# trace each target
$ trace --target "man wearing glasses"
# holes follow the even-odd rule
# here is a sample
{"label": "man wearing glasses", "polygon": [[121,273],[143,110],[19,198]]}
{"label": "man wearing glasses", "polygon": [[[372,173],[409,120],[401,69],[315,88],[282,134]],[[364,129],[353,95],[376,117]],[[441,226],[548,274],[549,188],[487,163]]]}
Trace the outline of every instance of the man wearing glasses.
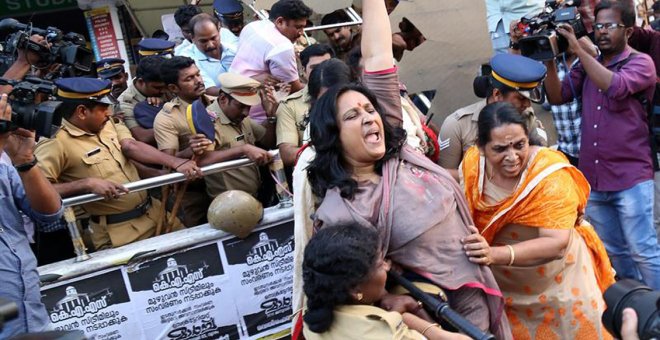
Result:
{"label": "man wearing glasses", "polygon": [[554,61],[547,62],[548,75],[545,81],[547,96],[551,104],[559,105],[580,97],[582,102],[582,135],[579,167],[590,183],[592,190],[586,209],[586,217],[594,226],[605,245],[613,266],[619,277],[641,280],[654,289],[660,289],[660,251],[653,223],[653,165],[646,106],[642,103],[652,99],[656,79],[655,67],[650,57],[631,48],[628,44],[635,20],[634,10],[628,3],[604,0],[595,7],[595,40],[601,52],[601,56],[595,59],[579,44],[571,27],[565,26],[557,29],[558,33],[565,37],[581,61],[570,71],[569,75],[560,83]]}

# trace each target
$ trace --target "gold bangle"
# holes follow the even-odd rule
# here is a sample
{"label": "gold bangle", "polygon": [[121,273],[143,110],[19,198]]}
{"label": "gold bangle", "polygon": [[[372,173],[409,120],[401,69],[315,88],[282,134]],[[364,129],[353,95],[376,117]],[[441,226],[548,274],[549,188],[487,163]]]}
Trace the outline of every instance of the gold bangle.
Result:
{"label": "gold bangle", "polygon": [[508,247],[510,255],[510,260],[508,264],[508,266],[512,266],[514,262],[515,258],[515,253],[513,247],[510,245],[506,245],[506,247]]}
{"label": "gold bangle", "polygon": [[427,331],[431,328],[436,326],[440,326],[439,325],[438,323],[433,323],[431,324],[424,329],[421,333],[422,336],[424,336]]}

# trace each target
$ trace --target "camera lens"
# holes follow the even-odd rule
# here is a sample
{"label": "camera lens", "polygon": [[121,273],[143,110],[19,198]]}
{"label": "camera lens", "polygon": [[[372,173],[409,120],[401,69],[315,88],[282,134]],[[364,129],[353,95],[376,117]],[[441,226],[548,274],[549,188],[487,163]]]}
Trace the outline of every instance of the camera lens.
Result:
{"label": "camera lens", "polygon": [[650,288],[634,280],[627,279],[619,281],[608,288],[604,294],[604,299],[608,307],[603,314],[602,319],[603,324],[608,331],[617,338],[621,338],[622,317],[622,313],[625,308],[630,308],[634,309],[638,317],[638,332],[640,339],[651,339],[660,337],[660,315],[658,309],[658,303],[660,303],[660,291],[654,291]]}

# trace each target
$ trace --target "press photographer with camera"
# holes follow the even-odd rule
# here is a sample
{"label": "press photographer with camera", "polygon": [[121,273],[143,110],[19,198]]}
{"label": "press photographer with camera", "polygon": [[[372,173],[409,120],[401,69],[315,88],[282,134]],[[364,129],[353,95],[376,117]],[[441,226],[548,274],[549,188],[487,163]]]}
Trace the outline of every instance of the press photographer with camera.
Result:
{"label": "press photographer with camera", "polygon": [[653,289],[660,289],[660,251],[653,223],[653,164],[646,107],[644,103],[651,100],[655,84],[655,67],[650,57],[631,48],[627,43],[632,32],[635,19],[634,10],[627,3],[603,0],[596,6],[594,30],[596,42],[602,55],[595,59],[579,44],[572,27],[568,25],[560,25],[556,32],[566,39],[570,47],[581,61],[560,83],[554,61],[546,61],[548,75],[544,83],[549,103],[557,106],[581,97],[582,109],[581,147],[579,169],[583,172],[592,188],[585,213],[605,245],[613,266],[621,278],[641,279]]}
{"label": "press photographer with camera", "polygon": [[[35,52],[23,49],[17,49],[17,57],[2,76],[2,78],[13,80],[21,80],[31,72],[31,65],[37,65],[40,61],[40,56]],[[35,34],[30,37],[31,42],[45,46],[48,46],[46,39],[39,35]],[[4,85],[0,87],[0,93],[9,93],[12,89],[12,85]]]}
{"label": "press photographer with camera", "polygon": [[0,249],[0,297],[15,302],[18,306],[19,317],[5,323],[0,332],[0,338],[5,339],[21,333],[43,331],[49,323],[45,308],[41,301],[37,261],[31,250],[21,214],[23,212],[45,231],[43,226],[52,225],[62,216],[62,203],[59,195],[36,165],[37,160],[33,153],[35,145],[35,133],[21,128],[11,131],[12,110],[6,94],[0,96],[0,150],[4,150],[14,165],[0,164],[0,188],[2,204],[0,206]]}
{"label": "press photographer with camera", "polygon": [[[566,156],[571,164],[577,167],[579,162],[580,134],[582,112],[580,99],[574,98],[574,100],[561,105],[554,105],[550,106],[554,123],[557,133],[557,137],[558,150]],[[554,58],[559,79],[562,81],[569,72],[571,68],[579,63],[579,59],[575,53],[570,47],[564,52]],[[520,28],[520,21],[516,20],[510,24],[511,54],[520,54],[519,41],[529,34]],[[589,52],[593,57],[598,57],[598,51],[596,47],[586,35],[578,39],[583,48]]]}
{"label": "press photographer with camera", "polygon": [[6,62],[12,62],[11,68],[6,71],[5,77],[18,80],[29,73],[31,68],[35,67],[39,77],[49,80],[64,77],[87,75],[92,71],[93,56],[92,52],[86,48],[86,40],[82,35],[73,32],[65,33],[55,27],[49,27],[45,29],[34,27],[32,23],[24,24],[12,18],[7,18],[0,21],[0,32],[10,33],[3,44],[2,59]]}

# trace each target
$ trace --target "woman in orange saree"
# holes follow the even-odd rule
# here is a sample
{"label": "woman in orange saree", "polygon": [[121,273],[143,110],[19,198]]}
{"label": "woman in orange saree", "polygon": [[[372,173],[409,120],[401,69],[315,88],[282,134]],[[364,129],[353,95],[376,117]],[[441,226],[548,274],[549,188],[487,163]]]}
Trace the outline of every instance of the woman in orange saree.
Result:
{"label": "woman in orange saree", "polygon": [[582,219],[590,188],[584,176],[557,151],[529,145],[526,124],[511,105],[503,103],[490,104],[479,115],[477,146],[468,149],[460,169],[461,182],[478,232],[464,239],[464,249],[472,262],[490,265],[505,298],[507,315],[515,339],[607,339],[612,338],[601,325],[600,318],[605,307],[601,293],[614,281],[610,263],[602,243],[591,226]]}

